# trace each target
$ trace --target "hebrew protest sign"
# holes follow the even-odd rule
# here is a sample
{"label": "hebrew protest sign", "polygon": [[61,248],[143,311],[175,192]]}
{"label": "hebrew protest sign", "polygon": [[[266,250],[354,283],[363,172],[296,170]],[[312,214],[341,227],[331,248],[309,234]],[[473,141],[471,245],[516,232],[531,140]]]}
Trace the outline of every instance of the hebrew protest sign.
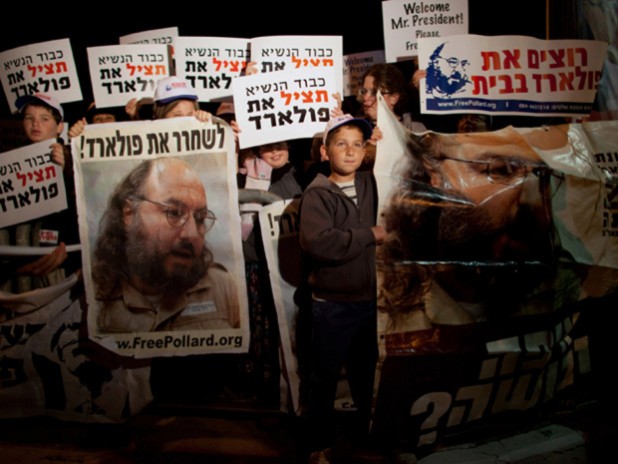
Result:
{"label": "hebrew protest sign", "polygon": [[223,352],[246,352],[248,345],[247,299],[234,162],[234,138],[230,126],[217,118],[207,124],[190,117],[137,122],[88,125],[82,136],[73,140],[73,153],[75,157],[79,220],[86,293],[89,306],[88,329],[92,339],[116,353],[138,357],[166,356]]}

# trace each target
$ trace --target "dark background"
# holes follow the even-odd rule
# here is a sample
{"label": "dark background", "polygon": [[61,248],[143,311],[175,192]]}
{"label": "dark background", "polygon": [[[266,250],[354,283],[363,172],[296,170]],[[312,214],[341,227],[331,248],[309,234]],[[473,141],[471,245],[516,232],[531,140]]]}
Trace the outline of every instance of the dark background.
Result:
{"label": "dark background", "polygon": [[[178,27],[181,36],[253,38],[263,36],[290,35],[342,35],[344,54],[384,49],[381,0],[338,1],[315,0],[305,2],[281,1],[242,2],[229,0],[221,2],[186,2],[180,1],[159,3],[149,2],[87,2],[74,9],[66,3],[47,3],[46,10],[23,14],[20,21],[0,30],[1,51],[52,40],[70,38],[84,101],[63,104],[69,124],[81,117],[92,97],[86,49],[90,47],[118,44],[120,36],[150,30],[172,27]],[[542,0],[522,0],[507,3],[497,0],[469,0],[469,33],[483,35],[523,35],[546,39],[546,2]],[[0,105],[0,118],[12,118],[5,96],[3,90]],[[399,63],[405,72],[411,72],[411,62]],[[39,8],[32,6],[24,4],[24,8]]]}

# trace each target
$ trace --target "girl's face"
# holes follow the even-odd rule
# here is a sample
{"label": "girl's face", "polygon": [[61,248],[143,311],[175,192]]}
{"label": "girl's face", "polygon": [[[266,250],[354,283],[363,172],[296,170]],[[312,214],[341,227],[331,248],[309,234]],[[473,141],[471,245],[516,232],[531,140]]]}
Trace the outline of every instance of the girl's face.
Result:
{"label": "girl's face", "polygon": [[[377,121],[377,113],[378,109],[377,102],[377,85],[375,78],[370,75],[366,76],[360,89],[358,98],[362,105],[364,114],[373,121]],[[391,111],[394,112],[394,108],[399,100],[400,95],[397,93],[392,93],[382,88],[380,89],[385,102]]]}
{"label": "girl's face", "polygon": [[194,116],[196,111],[195,108],[195,102],[191,100],[179,100],[177,104],[169,111],[164,116],[164,118],[170,118],[183,117]]}
{"label": "girl's face", "polygon": [[289,162],[289,150],[287,142],[276,142],[278,143],[266,144],[259,147],[259,157],[274,169],[280,168]]}

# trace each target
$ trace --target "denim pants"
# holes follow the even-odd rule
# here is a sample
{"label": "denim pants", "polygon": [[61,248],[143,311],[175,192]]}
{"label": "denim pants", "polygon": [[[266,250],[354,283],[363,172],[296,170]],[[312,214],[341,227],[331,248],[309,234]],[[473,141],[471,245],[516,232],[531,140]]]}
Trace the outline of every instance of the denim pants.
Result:
{"label": "denim pants", "polygon": [[311,368],[308,415],[309,426],[315,434],[314,449],[321,449],[332,445],[335,433],[334,403],[336,398],[337,385],[344,366],[358,418],[354,422],[359,430],[352,432],[362,436],[368,433],[372,405],[375,371],[378,354],[377,339],[377,317],[376,300],[361,302],[348,302],[314,301],[312,311]]}

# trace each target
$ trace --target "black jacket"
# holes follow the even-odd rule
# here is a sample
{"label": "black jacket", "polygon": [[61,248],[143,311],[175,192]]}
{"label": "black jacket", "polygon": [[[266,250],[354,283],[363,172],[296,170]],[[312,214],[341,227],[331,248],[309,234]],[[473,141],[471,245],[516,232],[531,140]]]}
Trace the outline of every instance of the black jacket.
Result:
{"label": "black jacket", "polygon": [[335,184],[322,174],[318,174],[302,195],[300,206],[300,245],[309,270],[308,282],[314,297],[331,301],[350,302],[368,301],[376,298],[376,287],[375,238],[371,228],[376,225],[377,207],[377,191],[373,173],[366,171],[358,171],[355,176],[355,183],[358,206]]}

